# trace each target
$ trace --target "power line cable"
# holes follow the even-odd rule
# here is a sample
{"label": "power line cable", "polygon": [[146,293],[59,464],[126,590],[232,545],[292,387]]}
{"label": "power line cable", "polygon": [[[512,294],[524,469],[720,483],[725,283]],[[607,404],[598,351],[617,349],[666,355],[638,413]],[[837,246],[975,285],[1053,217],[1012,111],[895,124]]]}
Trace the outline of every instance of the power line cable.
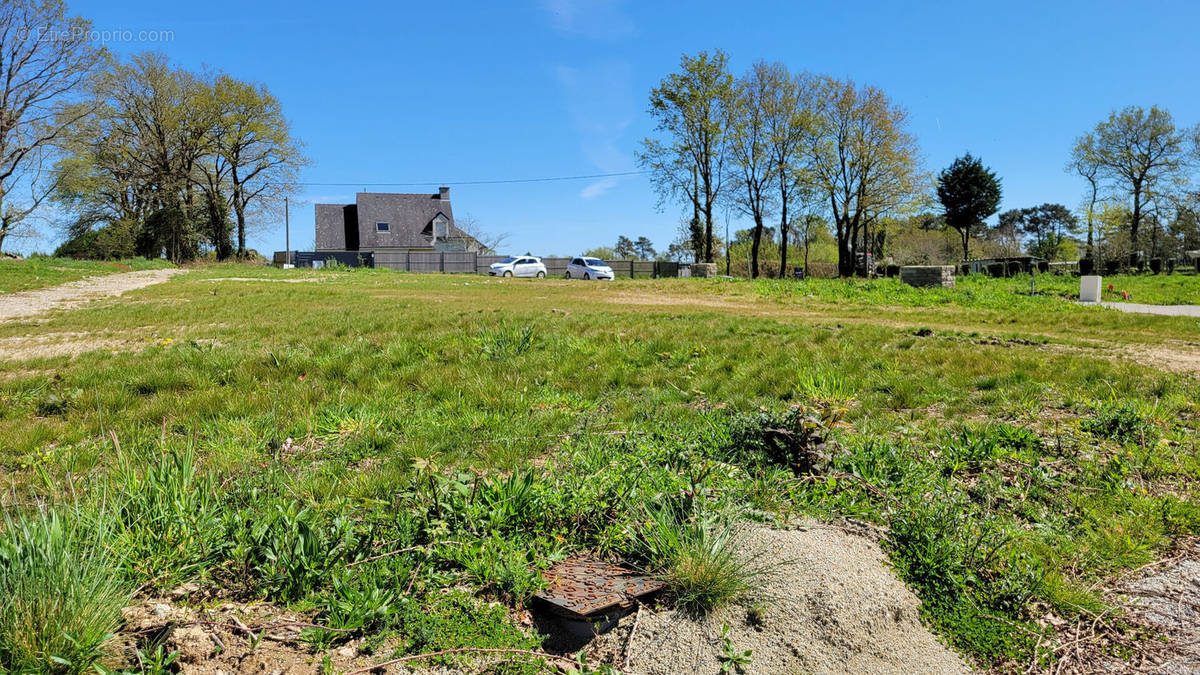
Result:
{"label": "power line cable", "polygon": [[388,182],[297,182],[292,184],[298,186],[319,187],[392,187],[445,185],[454,186],[502,184],[550,182],[620,177],[645,174],[650,172],[644,170],[596,174],[532,178],[461,181]]}

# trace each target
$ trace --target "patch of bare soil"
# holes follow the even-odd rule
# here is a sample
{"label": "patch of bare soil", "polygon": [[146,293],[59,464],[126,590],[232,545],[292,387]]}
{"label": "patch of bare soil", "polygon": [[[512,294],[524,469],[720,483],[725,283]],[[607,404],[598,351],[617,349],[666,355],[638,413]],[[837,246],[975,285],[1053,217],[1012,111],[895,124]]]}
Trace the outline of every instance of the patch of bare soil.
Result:
{"label": "patch of bare soil", "polygon": [[762,309],[761,305],[749,302],[706,297],[646,294],[618,293],[598,301],[626,305],[653,306],[680,306],[703,307],[749,309]]}
{"label": "patch of bare soil", "polygon": [[184,674],[225,675],[259,673],[318,673],[326,656],[338,672],[368,664],[366,657],[361,658],[353,643],[326,652],[316,652],[299,640],[300,632],[312,625],[306,617],[266,604],[222,603],[211,609],[194,609],[176,604],[170,599],[152,599],[123,610],[126,626],[119,636],[125,643],[125,660],[137,664],[137,647],[145,651],[151,644],[162,644],[166,653],[178,650],[177,671]]}
{"label": "patch of bare soil", "polygon": [[172,276],[185,271],[180,269],[165,269],[131,272],[88,278],[48,288],[0,295],[0,321],[4,321],[36,315],[56,309],[70,309],[99,298],[119,296],[126,292],[165,282]]}
{"label": "patch of bare soil", "polygon": [[1176,341],[1171,341],[1156,345],[1145,345],[1130,347],[1125,350],[1126,355],[1133,360],[1145,365],[1172,372],[1183,373],[1200,373],[1200,345]]}
{"label": "patch of bare soil", "polygon": [[64,356],[75,356],[86,352],[102,350],[118,350],[125,351],[142,347],[145,343],[133,340],[110,337],[100,337],[88,332],[60,332],[41,335],[0,338],[0,360],[24,360]]}
{"label": "patch of bare soil", "polygon": [[746,674],[807,673],[969,673],[968,665],[924,627],[919,618],[919,599],[889,570],[880,547],[872,540],[837,527],[818,525],[796,530],[750,529],[743,544],[743,551],[777,565],[758,597],[744,606],[728,607],[701,619],[676,610],[654,611],[642,607],[639,617],[623,621],[629,630],[619,628],[601,637],[593,649],[617,653],[616,664],[622,672],[646,674],[719,673],[726,636],[733,651],[751,651],[750,662],[742,667]]}
{"label": "patch of bare soil", "polygon": [[313,283],[338,278],[335,276],[330,277],[320,278],[313,277],[285,279],[271,278],[230,277],[205,279],[205,281],[212,282],[267,282],[290,283]]}

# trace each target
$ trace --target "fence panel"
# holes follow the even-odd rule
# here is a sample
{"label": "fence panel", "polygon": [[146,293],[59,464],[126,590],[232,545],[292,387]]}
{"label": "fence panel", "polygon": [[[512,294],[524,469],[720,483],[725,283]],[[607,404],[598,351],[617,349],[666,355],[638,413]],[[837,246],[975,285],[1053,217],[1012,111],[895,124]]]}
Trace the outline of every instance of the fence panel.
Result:
{"label": "fence panel", "polygon": [[565,276],[567,268],[571,258],[562,258],[555,257],[551,258],[542,258],[542,262],[547,267],[547,277],[561,277]]}
{"label": "fence panel", "polygon": [[375,252],[375,260],[376,266],[388,269],[403,271],[408,271],[407,261],[408,251],[390,251],[382,250]]}
{"label": "fence panel", "polygon": [[480,255],[476,257],[475,264],[475,273],[487,275],[491,264],[498,262],[504,259],[507,256],[493,255]]}
{"label": "fence panel", "polygon": [[439,272],[443,271],[443,254],[438,252],[409,251],[408,269],[412,272]]}
{"label": "fence panel", "polygon": [[654,276],[655,268],[655,261],[631,261],[631,276],[638,278],[648,278]]}
{"label": "fence panel", "polygon": [[442,253],[443,257],[443,271],[449,273],[475,273],[477,265],[476,262],[476,253],[468,251],[448,251]]}
{"label": "fence panel", "polygon": [[314,261],[322,261],[326,266],[332,262],[351,267],[375,267],[375,260],[372,252],[345,251],[337,252],[305,252],[297,251],[292,254],[296,267],[312,267]]}
{"label": "fence panel", "polygon": [[658,261],[655,263],[654,276],[657,278],[673,278],[678,276],[680,265],[678,262],[670,261]]}

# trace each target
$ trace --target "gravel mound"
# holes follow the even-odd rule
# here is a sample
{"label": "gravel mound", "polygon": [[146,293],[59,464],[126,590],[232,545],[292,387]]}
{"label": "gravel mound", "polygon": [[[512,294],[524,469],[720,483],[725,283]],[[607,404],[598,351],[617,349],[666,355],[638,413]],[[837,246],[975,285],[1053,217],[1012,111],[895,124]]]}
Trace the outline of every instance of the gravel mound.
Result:
{"label": "gravel mound", "polygon": [[[749,598],[749,606],[728,607],[700,620],[672,610],[655,613],[643,609],[629,646],[630,672],[647,674],[706,673],[719,672],[723,644],[722,625],[729,625],[728,637],[734,651],[752,650],[751,662],[743,667],[744,673],[903,673],[964,673],[970,670],[961,658],[932,635],[919,621],[919,601],[890,570],[877,543],[832,526],[816,525],[795,530],[749,529],[741,546],[748,555],[767,556],[769,561],[783,563],[771,575],[758,598]],[[628,631],[615,631],[610,640],[628,639]]]}

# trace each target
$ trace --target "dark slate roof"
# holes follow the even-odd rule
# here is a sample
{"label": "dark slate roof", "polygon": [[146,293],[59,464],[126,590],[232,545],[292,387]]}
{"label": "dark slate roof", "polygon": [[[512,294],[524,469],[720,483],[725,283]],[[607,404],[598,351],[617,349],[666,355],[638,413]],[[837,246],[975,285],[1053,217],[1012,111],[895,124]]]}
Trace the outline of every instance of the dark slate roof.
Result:
{"label": "dark slate roof", "polygon": [[[400,248],[427,248],[431,246],[429,236],[422,233],[440,212],[449,222],[448,237],[464,236],[462,232],[455,227],[450,200],[440,198],[440,194],[417,194],[361,192],[356,195],[361,248],[395,247]],[[389,232],[376,232],[377,222],[389,222]]]}
{"label": "dark slate roof", "polygon": [[[377,248],[431,248],[432,221],[440,215],[448,221],[447,240],[473,240],[455,225],[447,187],[435,194],[425,194],[360,192],[356,194],[356,204],[315,204],[316,249],[321,250],[369,250]],[[376,225],[380,222],[388,222],[388,232],[378,232]]]}
{"label": "dark slate roof", "polygon": [[337,204],[315,204],[315,237],[317,250],[346,250],[346,240],[344,212],[347,205]]}

